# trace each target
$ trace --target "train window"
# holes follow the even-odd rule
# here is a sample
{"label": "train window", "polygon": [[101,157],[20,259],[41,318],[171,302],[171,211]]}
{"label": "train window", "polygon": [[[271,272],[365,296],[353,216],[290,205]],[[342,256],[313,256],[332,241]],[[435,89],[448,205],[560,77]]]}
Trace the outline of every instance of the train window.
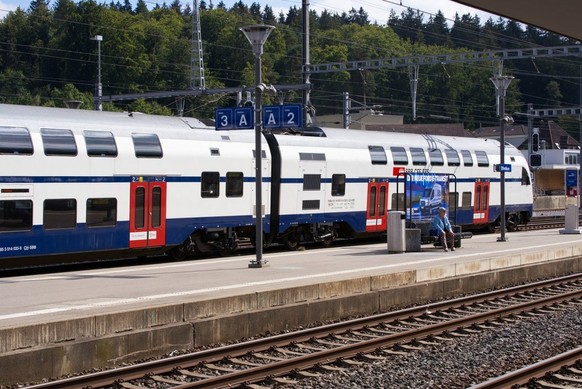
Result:
{"label": "train window", "polygon": [[76,199],[50,199],[44,201],[43,210],[43,225],[45,229],[57,229],[74,228],[76,225],[77,204]]}
{"label": "train window", "polygon": [[305,210],[315,210],[320,208],[320,201],[318,200],[303,200],[302,203],[302,209]]}
{"label": "train window", "polygon": [[33,154],[33,147],[29,131],[25,128],[17,127],[0,127],[0,154],[20,154],[29,155]]}
{"label": "train window", "polygon": [[436,166],[440,166],[444,165],[444,159],[442,153],[440,149],[432,149],[430,150],[429,151],[429,156],[431,164],[431,165]]}
{"label": "train window", "polygon": [[220,174],[217,172],[203,172],[201,176],[201,197],[206,198],[215,198],[219,196],[219,192]]}
{"label": "train window", "polygon": [[415,148],[411,147],[410,149],[412,160],[413,165],[423,165],[423,166],[427,164],[426,154],[422,148]]}
{"label": "train window", "polygon": [[408,163],[408,157],[407,155],[404,147],[397,147],[395,146],[390,148],[392,154],[393,160],[395,165],[407,165]]}
{"label": "train window", "polygon": [[107,131],[93,131],[87,130],[83,132],[85,140],[87,151],[88,156],[95,157],[116,157],[118,154],[118,152],[116,144],[115,139],[112,133]]}
{"label": "train window", "polygon": [[135,218],[134,227],[137,229],[142,229],[145,225],[145,187],[137,187],[135,193]]}
{"label": "train window", "polygon": [[303,190],[306,191],[317,191],[321,189],[321,175],[319,174],[305,174],[303,178]]}
{"label": "train window", "polygon": [[473,166],[473,159],[471,154],[470,151],[466,150],[461,150],[461,154],[463,159],[463,162],[464,166]]}
{"label": "train window", "polygon": [[522,168],[521,185],[531,185],[530,175],[529,174],[527,170],[523,166]]}
{"label": "train window", "polygon": [[369,199],[369,217],[375,217],[376,215],[376,206],[377,202],[376,201],[377,192],[377,188],[378,187],[374,186],[370,188]]}
{"label": "train window", "polygon": [[[262,159],[266,159],[266,154],[265,150],[261,150],[261,155]],[[256,157],[256,152],[257,151],[253,150],[253,159],[257,158]]]}
{"label": "train window", "polygon": [[472,196],[471,192],[462,192],[462,200],[461,207],[465,209],[469,209],[472,207],[471,202]]}
{"label": "train window", "polygon": [[345,174],[333,174],[332,177],[332,187],[331,192],[332,196],[344,196],[345,194],[346,177]]}
{"label": "train window", "polygon": [[163,153],[161,145],[157,134],[137,134],[132,134],[132,138],[135,150],[136,157],[140,158],[159,158],[163,157]]}
{"label": "train window", "polygon": [[152,204],[151,208],[152,226],[154,228],[159,228],[161,225],[161,218],[162,208],[161,204],[162,200],[162,188],[158,186],[153,188],[151,196],[152,196],[151,204]]}
{"label": "train window", "polygon": [[77,146],[71,130],[63,129],[49,129],[43,128],[40,130],[43,143],[45,156],[77,156]]}
{"label": "train window", "polygon": [[458,154],[456,150],[452,149],[445,149],[445,154],[447,158],[447,159],[448,166],[460,166],[460,159]]}
{"label": "train window", "polygon": [[475,151],[475,152],[477,159],[477,163],[479,167],[487,167],[489,166],[489,162],[487,154],[485,151]]}
{"label": "train window", "polygon": [[368,146],[371,158],[371,162],[373,165],[376,164],[380,164],[384,165],[387,164],[387,159],[385,151],[383,147],[381,146]]}
{"label": "train window", "polygon": [[220,156],[220,150],[216,148],[211,148],[210,151],[210,155],[213,156]]}
{"label": "train window", "polygon": [[449,210],[456,210],[458,206],[458,192],[449,192],[449,198],[448,202]]}
{"label": "train window", "polygon": [[386,211],[386,187],[381,185],[380,190],[379,207],[378,212],[379,210],[379,216],[381,217],[385,215]]}
{"label": "train window", "polygon": [[325,161],[326,157],[324,153],[299,153],[300,160],[319,161]]}
{"label": "train window", "polygon": [[243,197],[243,188],[244,176],[242,172],[227,172],[226,177],[226,197]]}
{"label": "train window", "polygon": [[25,231],[30,231],[32,228],[32,200],[2,200],[0,203],[0,232]]}
{"label": "train window", "polygon": [[86,203],[86,223],[88,227],[98,227],[115,226],[117,219],[117,200],[114,198],[89,198]]}

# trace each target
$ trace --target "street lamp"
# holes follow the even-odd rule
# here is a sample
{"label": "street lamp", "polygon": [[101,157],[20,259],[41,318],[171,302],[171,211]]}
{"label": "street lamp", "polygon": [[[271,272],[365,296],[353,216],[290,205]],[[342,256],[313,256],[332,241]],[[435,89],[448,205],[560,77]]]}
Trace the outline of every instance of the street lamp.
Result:
{"label": "street lamp", "polygon": [[97,41],[98,51],[98,80],[95,89],[95,95],[94,100],[95,106],[95,110],[102,111],[102,94],[101,71],[101,41],[103,40],[103,36],[99,35],[95,35],[89,39],[92,40]]}
{"label": "street lamp", "polygon": [[[513,119],[511,116],[505,115],[505,97],[507,89],[514,77],[510,76],[503,76],[500,74],[489,79],[495,86],[499,104],[498,109],[499,109],[500,127],[500,163],[502,166],[505,162],[505,123],[513,123]],[[506,241],[505,234],[506,225],[505,214],[505,171],[500,168],[500,223],[501,235],[497,240],[498,242],[502,242]]]}
{"label": "street lamp", "polygon": [[249,263],[249,268],[259,268],[267,263],[262,260],[263,242],[262,193],[262,152],[261,148],[262,134],[262,110],[261,95],[267,89],[261,81],[261,56],[263,52],[263,46],[271,32],[276,27],[262,24],[260,25],[251,25],[242,27],[238,30],[242,31],[252,46],[253,53],[255,56],[255,82],[256,86],[255,93],[255,158],[256,184],[255,188],[256,194],[255,208],[256,224],[256,258]]}

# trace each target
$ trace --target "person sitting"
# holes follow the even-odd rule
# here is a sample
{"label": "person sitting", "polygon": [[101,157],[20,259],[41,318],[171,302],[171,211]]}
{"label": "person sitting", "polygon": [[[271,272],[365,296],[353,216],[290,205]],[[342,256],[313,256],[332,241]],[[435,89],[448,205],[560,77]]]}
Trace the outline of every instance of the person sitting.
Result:
{"label": "person sitting", "polygon": [[[446,209],[442,207],[439,207],[438,212],[433,221],[431,228],[431,235],[438,237],[446,253],[448,251],[448,247],[450,245],[451,251],[455,251],[454,242],[454,234],[450,223],[446,214]],[[450,241],[449,245],[447,245],[447,241]]]}

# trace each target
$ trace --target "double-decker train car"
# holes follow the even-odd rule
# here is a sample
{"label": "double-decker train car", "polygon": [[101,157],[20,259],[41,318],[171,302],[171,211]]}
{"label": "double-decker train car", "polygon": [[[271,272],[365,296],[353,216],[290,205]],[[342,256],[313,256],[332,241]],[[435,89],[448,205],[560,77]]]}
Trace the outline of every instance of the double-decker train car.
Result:
{"label": "double-decker train car", "polygon": [[[220,252],[226,254],[235,250],[242,239],[255,240],[255,174],[254,131],[216,131],[196,119],[8,105],[0,106],[0,266],[83,259],[89,256],[105,257],[142,256],[165,252],[178,259],[194,253]],[[441,199],[450,209],[456,224],[475,227],[495,226],[500,219],[499,174],[492,169],[499,161],[499,141],[482,139],[355,131],[312,127],[303,129],[264,133],[262,152],[263,201],[262,208],[265,243],[283,243],[292,249],[303,242],[321,242],[328,246],[334,239],[386,234],[387,210],[402,209],[414,223],[424,213],[430,217],[431,202]],[[506,217],[509,226],[528,220],[532,212],[532,190],[527,163],[519,151],[507,144],[506,159],[512,166],[511,172],[506,173]],[[412,190],[418,177],[428,178],[429,185]]]}

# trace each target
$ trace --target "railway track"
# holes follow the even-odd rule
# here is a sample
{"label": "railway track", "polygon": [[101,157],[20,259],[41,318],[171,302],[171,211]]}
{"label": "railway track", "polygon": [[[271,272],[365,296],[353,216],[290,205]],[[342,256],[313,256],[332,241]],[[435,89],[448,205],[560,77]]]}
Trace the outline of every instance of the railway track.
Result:
{"label": "railway track", "polygon": [[568,309],[573,304],[582,304],[582,274],[570,276],[411,308],[254,340],[116,369],[36,385],[31,388],[123,388],[130,389],[150,387],[181,388],[227,387],[260,382],[268,383],[293,383],[298,377],[315,375],[312,369],[337,370],[421,348],[427,345],[438,344],[452,338],[465,336],[530,316],[544,315],[555,311]]}
{"label": "railway track", "polygon": [[553,357],[520,369],[489,380],[485,382],[471,387],[470,389],[493,389],[519,387],[527,388],[523,385],[529,384],[529,387],[554,388],[571,388],[582,387],[582,370],[577,367],[577,363],[582,364],[582,346],[577,348]]}

